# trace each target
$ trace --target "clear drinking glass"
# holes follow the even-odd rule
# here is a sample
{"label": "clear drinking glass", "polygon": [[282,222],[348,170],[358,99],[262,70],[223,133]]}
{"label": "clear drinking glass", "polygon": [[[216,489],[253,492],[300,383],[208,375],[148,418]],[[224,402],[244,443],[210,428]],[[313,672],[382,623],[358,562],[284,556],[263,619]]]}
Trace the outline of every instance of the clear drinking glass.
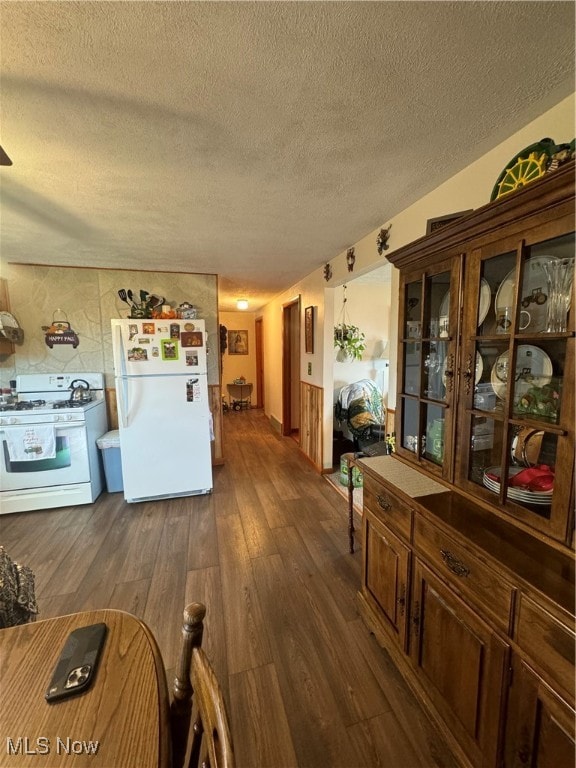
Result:
{"label": "clear drinking glass", "polygon": [[547,303],[547,323],[546,332],[550,333],[567,331],[567,317],[570,303],[574,272],[575,259],[573,256],[553,260],[540,264],[547,281],[548,296]]}

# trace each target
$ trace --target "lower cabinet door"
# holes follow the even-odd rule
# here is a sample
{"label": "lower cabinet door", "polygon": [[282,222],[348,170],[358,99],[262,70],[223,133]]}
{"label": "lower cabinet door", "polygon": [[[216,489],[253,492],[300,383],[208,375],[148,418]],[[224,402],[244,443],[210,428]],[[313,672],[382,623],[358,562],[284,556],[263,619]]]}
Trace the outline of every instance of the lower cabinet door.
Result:
{"label": "lower cabinet door", "polygon": [[366,598],[375,610],[385,631],[397,641],[402,649],[406,649],[406,634],[408,603],[408,585],[410,558],[410,550],[403,542],[365,508],[364,513],[364,559],[363,590]]}
{"label": "lower cabinet door", "polygon": [[506,724],[505,755],[505,768],[573,768],[576,763],[576,753],[574,727],[576,714],[573,708],[550,688],[521,658],[513,657],[513,673]]}
{"label": "lower cabinet door", "polygon": [[410,657],[426,693],[474,765],[481,766],[496,766],[499,762],[505,685],[508,677],[509,646],[439,579],[416,558],[414,570],[409,647]]}

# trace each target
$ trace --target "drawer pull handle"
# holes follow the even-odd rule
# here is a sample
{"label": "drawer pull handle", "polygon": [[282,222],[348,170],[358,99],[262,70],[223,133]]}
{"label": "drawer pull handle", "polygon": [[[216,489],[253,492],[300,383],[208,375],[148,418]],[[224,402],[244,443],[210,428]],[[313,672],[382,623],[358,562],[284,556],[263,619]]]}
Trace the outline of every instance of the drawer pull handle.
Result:
{"label": "drawer pull handle", "polygon": [[469,394],[471,387],[471,383],[473,378],[472,359],[472,355],[468,355],[466,364],[466,368],[463,374],[465,381],[465,390],[466,394]]}
{"label": "drawer pull handle", "polygon": [[452,392],[453,385],[454,371],[453,369],[454,365],[454,355],[450,354],[447,359],[447,363],[446,368],[444,372],[445,382],[446,380],[445,387],[447,392]]}
{"label": "drawer pull handle", "polygon": [[467,577],[470,573],[470,569],[467,567],[460,561],[449,551],[445,550],[440,551],[442,559],[449,569],[459,577]]}
{"label": "drawer pull handle", "polygon": [[378,495],[377,498],[378,505],[384,510],[387,511],[391,509],[391,505],[384,496]]}
{"label": "drawer pull handle", "polygon": [[402,585],[400,592],[401,592],[400,597],[396,600],[399,606],[400,612],[400,616],[404,616],[405,611],[406,599],[406,586]]}

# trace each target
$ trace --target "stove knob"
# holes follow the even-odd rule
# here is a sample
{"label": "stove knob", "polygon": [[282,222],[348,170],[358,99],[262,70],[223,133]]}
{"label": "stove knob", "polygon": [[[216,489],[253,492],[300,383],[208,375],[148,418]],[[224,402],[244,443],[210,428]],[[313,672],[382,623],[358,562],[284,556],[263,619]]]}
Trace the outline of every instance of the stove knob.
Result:
{"label": "stove knob", "polygon": [[18,423],[18,419],[14,417],[11,417],[8,419],[8,423],[11,424],[16,424]]}
{"label": "stove knob", "polygon": [[72,421],[73,417],[71,414],[69,414],[66,416],[66,420],[68,421]]}
{"label": "stove knob", "polygon": [[60,421],[60,417],[59,415],[55,415],[53,418],[54,421],[56,422]]}

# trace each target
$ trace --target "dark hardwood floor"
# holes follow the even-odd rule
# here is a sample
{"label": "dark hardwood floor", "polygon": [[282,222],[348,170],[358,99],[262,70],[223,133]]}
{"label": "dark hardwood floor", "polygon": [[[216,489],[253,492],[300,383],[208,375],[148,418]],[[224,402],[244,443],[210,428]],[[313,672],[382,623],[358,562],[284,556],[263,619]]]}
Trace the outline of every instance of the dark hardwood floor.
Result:
{"label": "dark hardwood floor", "polygon": [[303,458],[293,440],[277,436],[259,409],[224,414],[225,465],[216,469],[213,495],[138,504],[125,504],[121,493],[102,495],[94,505],[1,516],[1,542],[13,558],[33,568],[41,619],[92,608],[112,607],[132,612],[146,621],[157,638],[171,680],[179,645],[182,610],[187,602],[198,600],[208,605],[204,646],[213,663],[228,699],[238,768],[376,768],[452,767],[457,764],[389,660],[358,616],[354,599],[360,582],[361,551],[348,554],[347,503]]}

